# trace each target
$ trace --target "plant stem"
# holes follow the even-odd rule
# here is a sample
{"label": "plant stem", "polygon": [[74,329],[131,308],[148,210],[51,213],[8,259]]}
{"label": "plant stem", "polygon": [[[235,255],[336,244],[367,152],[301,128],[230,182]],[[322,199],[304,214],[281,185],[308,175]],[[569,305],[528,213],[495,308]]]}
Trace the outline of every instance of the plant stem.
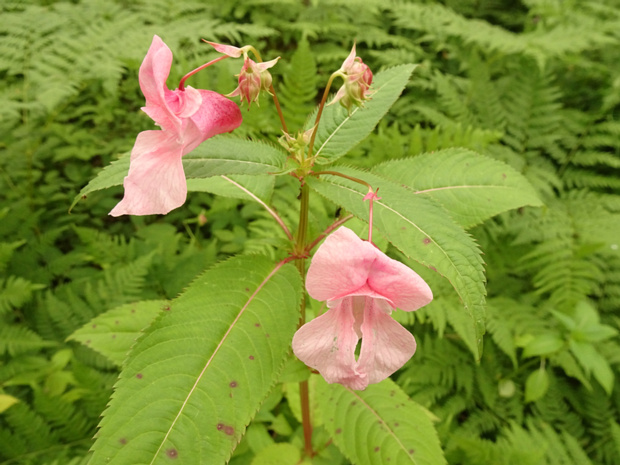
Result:
{"label": "plant stem", "polygon": [[187,79],[191,76],[213,64],[229,57],[227,55],[223,55],[191,71],[184,76],[180,81],[178,89],[182,91],[184,91],[184,84]]}
{"label": "plant stem", "polygon": [[276,93],[275,89],[273,85],[271,85],[270,88],[270,92],[273,98],[274,103],[280,119],[283,131],[288,134],[288,131],[287,126],[285,122],[284,116],[278,99]]}
{"label": "plant stem", "polygon": [[[285,133],[288,133],[287,125],[286,125],[283,113],[273,84],[271,84],[270,87],[269,92],[272,96],[279,118],[281,122],[282,128]],[[262,58],[260,54],[254,47],[250,47],[250,51],[254,54],[258,62],[263,62]]]}
{"label": "plant stem", "polygon": [[[302,281],[305,289],[305,255],[307,230],[308,222],[309,196],[309,187],[304,183],[301,187],[301,199],[299,225],[296,239],[295,253],[299,258],[296,259],[296,265],[302,277]],[[310,419],[310,412],[309,391],[308,380],[299,383],[303,431],[304,435],[304,449],[307,457],[314,457],[314,452],[312,446],[312,425]],[[304,324],[306,315],[305,292],[301,302],[300,315],[300,326]]]}
{"label": "plant stem", "polygon": [[349,180],[363,185],[367,187],[371,190],[372,190],[372,186],[368,183],[367,182],[355,177],[349,176],[339,172],[333,171],[322,171],[318,172],[315,172],[311,173],[312,176],[329,175],[341,177]]}
{"label": "plant stem", "polygon": [[310,253],[312,250],[320,241],[334,230],[340,226],[354,217],[352,214],[350,214],[336,221],[331,225],[323,232],[310,244],[306,248],[306,253]]}
{"label": "plant stem", "polygon": [[312,157],[314,145],[315,140],[318,129],[318,125],[322,114],[325,103],[329,94],[329,91],[335,77],[339,76],[341,74],[338,72],[334,72],[330,77],[327,84],[323,94],[322,99],[320,103],[315,122],[314,130],[308,147],[308,158]]}

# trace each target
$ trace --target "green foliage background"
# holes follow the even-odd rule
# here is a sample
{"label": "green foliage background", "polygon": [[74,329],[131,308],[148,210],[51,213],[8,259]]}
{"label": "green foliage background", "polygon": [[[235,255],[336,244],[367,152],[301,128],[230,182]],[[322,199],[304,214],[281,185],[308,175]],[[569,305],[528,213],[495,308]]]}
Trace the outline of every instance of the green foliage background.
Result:
{"label": "green foliage background", "polygon": [[[154,34],[159,34],[175,53],[170,86],[187,71],[217,56],[198,39],[256,46],[266,59],[283,56],[274,73],[285,114],[307,114],[316,106],[317,91],[346,56],[352,41],[357,40],[359,55],[375,70],[404,63],[419,63],[407,89],[374,133],[340,161],[361,170],[381,162],[454,147],[468,148],[511,165],[532,183],[546,206],[508,212],[468,229],[485,253],[488,300],[484,354],[479,362],[473,356],[475,341],[467,340],[458,296],[430,272],[410,263],[432,285],[436,301],[401,322],[411,326],[419,343],[416,355],[393,380],[431,413],[449,464],[620,464],[620,344],[618,339],[620,296],[620,124],[615,120],[620,104],[620,8],[615,1],[495,0],[434,1],[336,0],[232,0],[227,2],[123,1],[4,1],[0,7],[0,318],[0,464],[86,464],[88,450],[118,374],[118,366],[91,349],[67,337],[103,311],[141,300],[165,301],[176,297],[201,271],[233,254],[262,252],[277,258],[276,246],[286,238],[260,207],[235,198],[194,192],[186,205],[167,216],[112,219],[106,215],[120,197],[120,187],[94,193],[68,213],[73,197],[104,166],[131,149],[137,132],[151,127],[151,121],[138,110],[143,103],[136,72]],[[294,388],[295,366],[290,365],[250,427],[230,463],[266,463],[302,442]],[[243,134],[275,139],[280,135],[278,118],[265,99],[259,109],[244,110]],[[192,78],[192,86],[228,93],[234,88],[237,62],[230,61]],[[270,200],[283,218],[295,218],[295,186],[282,177]],[[324,439],[315,463],[348,463],[318,421],[317,440]],[[327,214],[334,217],[334,207],[315,198],[311,207],[318,233]],[[298,117],[288,124],[301,128],[305,121]]]}

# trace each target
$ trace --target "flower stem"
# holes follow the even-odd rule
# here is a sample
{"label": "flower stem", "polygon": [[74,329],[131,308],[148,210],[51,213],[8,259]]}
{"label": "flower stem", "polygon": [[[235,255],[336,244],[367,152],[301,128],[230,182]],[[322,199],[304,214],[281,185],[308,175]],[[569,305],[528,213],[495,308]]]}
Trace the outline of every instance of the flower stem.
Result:
{"label": "flower stem", "polygon": [[[308,223],[309,201],[309,189],[308,185],[304,183],[301,187],[301,199],[299,225],[297,233],[295,249],[296,261],[296,265],[300,273],[305,289],[305,260],[306,240]],[[308,380],[299,383],[302,423],[304,438],[304,449],[307,457],[314,457],[314,452],[312,446],[312,425],[310,419],[310,410],[309,391]],[[305,292],[301,302],[300,315],[300,326],[304,324],[306,315]]]}
{"label": "flower stem", "polygon": [[[287,125],[286,125],[284,117],[274,86],[273,87],[273,83],[270,87],[269,92],[272,96],[275,104],[282,127],[285,133],[288,133]],[[254,47],[250,47],[249,49],[255,56],[258,62],[263,62],[262,58],[260,54]]]}
{"label": "flower stem", "polygon": [[211,65],[224,59],[228,58],[228,56],[227,55],[223,55],[191,71],[184,76],[180,81],[178,89],[182,91],[184,91],[184,85],[186,80],[191,76],[206,68]]}
{"label": "flower stem", "polygon": [[339,70],[331,75],[329,79],[323,94],[322,99],[320,103],[315,122],[314,129],[308,148],[308,158],[311,158],[313,153],[314,143],[318,129],[318,124],[322,115],[323,110],[328,96],[330,88],[335,78],[340,75]]}
{"label": "flower stem", "polygon": [[274,103],[279,116],[284,133],[288,133],[288,131],[286,123],[284,117],[275,89],[273,85],[271,85],[270,88],[270,92],[273,98]]}
{"label": "flower stem", "polygon": [[341,177],[352,181],[363,185],[367,187],[371,190],[372,190],[372,186],[368,183],[367,182],[355,177],[349,176],[339,172],[333,171],[322,171],[318,172],[314,172],[310,174],[314,176],[327,175],[331,175]]}
{"label": "flower stem", "polygon": [[331,225],[324,231],[310,244],[306,248],[306,252],[309,254],[312,250],[320,241],[334,230],[340,226],[354,217],[352,214],[350,214],[336,221]]}

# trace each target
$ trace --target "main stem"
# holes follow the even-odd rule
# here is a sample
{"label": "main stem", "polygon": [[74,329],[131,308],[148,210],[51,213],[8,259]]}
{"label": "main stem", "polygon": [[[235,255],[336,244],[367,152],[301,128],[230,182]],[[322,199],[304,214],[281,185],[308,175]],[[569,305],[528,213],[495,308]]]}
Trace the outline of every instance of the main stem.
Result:
{"label": "main stem", "polygon": [[[295,251],[301,258],[296,259],[296,266],[299,271],[305,286],[305,259],[303,257],[306,246],[306,241],[308,221],[309,197],[309,187],[304,183],[301,187],[301,200],[299,226],[297,233]],[[312,446],[312,425],[310,419],[310,405],[308,380],[300,382],[299,388],[302,418],[302,423],[304,438],[304,446],[306,457],[314,457],[314,452]],[[306,310],[305,295],[302,299],[300,313],[300,326],[305,323]]]}

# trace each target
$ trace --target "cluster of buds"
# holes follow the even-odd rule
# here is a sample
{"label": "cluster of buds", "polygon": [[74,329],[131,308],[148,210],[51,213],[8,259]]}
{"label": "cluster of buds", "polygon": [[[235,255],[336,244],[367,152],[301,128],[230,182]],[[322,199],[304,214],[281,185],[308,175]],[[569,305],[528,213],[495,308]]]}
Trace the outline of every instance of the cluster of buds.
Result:
{"label": "cluster of buds", "polygon": [[244,57],[244,64],[238,76],[238,87],[231,93],[227,95],[229,97],[240,96],[241,103],[247,101],[248,109],[252,102],[258,103],[259,96],[262,90],[271,95],[272,77],[268,69],[272,67],[276,64],[280,57],[270,61],[257,63],[248,57],[248,52],[254,48],[251,46],[245,46],[240,48],[228,45],[224,45],[211,42],[206,42],[211,45],[219,52],[234,58]]}
{"label": "cluster of buds", "polygon": [[355,43],[349,55],[343,63],[341,68],[335,73],[344,79],[344,84],[338,91],[334,99],[330,104],[338,102],[350,112],[353,105],[362,106],[364,101],[368,100],[370,96],[369,88],[372,83],[373,74],[369,67],[364,63],[360,57],[356,56],[356,49]]}

